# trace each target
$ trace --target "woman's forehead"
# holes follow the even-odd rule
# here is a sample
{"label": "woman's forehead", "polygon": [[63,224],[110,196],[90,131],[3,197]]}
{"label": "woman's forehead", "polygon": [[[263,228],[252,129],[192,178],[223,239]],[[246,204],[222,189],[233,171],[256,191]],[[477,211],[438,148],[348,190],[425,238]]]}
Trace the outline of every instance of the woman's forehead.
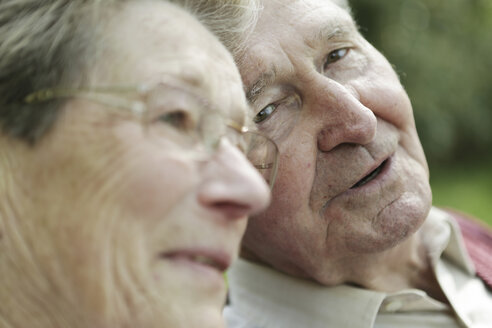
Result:
{"label": "woman's forehead", "polygon": [[227,112],[229,116],[244,117],[246,109],[246,104],[243,93],[241,79],[232,57],[221,43],[192,16],[180,9],[169,4],[157,2],[137,2],[122,11],[117,19],[118,23],[111,28],[109,42],[115,44],[109,45],[109,51],[103,59],[105,75],[103,79],[112,84],[150,83],[171,77],[174,82],[189,89],[216,106],[218,110]]}

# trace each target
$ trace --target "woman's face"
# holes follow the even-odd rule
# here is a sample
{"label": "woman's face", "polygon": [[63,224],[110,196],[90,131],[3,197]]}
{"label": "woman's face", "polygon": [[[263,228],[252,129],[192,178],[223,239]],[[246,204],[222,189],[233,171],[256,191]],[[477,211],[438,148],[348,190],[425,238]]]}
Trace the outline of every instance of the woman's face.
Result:
{"label": "woman's face", "polygon": [[[144,127],[141,121],[127,111],[79,98],[67,102],[54,129],[34,148],[26,152],[27,156],[21,165],[25,192],[19,199],[25,199],[22,211],[31,224],[25,224],[24,232],[38,262],[39,273],[57,288],[50,290],[57,295],[49,302],[60,309],[67,307],[95,327],[222,327],[221,308],[224,302],[226,290],[223,273],[236,257],[248,214],[263,210],[269,201],[268,187],[238,149],[223,140],[211,156],[197,156],[199,150],[183,149],[177,139],[170,140],[158,119]],[[239,75],[229,54],[205,29],[184,12],[167,3],[157,2],[134,2],[127,5],[113,17],[107,34],[101,61],[94,66],[92,86],[111,85],[133,85],[164,80],[170,84],[189,91],[194,103],[205,103],[226,118],[245,125],[247,108]],[[177,109],[186,108],[191,101],[178,92],[167,95],[161,106],[165,112],[169,102]]]}

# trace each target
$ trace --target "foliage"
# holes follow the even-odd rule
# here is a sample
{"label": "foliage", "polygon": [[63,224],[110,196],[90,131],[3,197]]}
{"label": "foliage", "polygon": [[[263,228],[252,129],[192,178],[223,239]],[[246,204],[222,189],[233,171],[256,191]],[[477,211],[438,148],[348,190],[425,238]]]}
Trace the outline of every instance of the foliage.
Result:
{"label": "foliage", "polygon": [[451,207],[472,215],[485,221],[492,227],[492,207],[491,203],[492,181],[492,176],[490,173],[490,169],[492,162],[471,166],[464,164],[453,167],[441,167],[431,174],[431,182],[433,193],[433,202],[436,206]]}
{"label": "foliage", "polygon": [[492,0],[350,0],[354,14],[364,36],[384,54],[395,67],[413,103],[418,131],[425,149],[431,168],[444,164],[467,161],[480,161],[487,157],[492,157],[492,59]]}

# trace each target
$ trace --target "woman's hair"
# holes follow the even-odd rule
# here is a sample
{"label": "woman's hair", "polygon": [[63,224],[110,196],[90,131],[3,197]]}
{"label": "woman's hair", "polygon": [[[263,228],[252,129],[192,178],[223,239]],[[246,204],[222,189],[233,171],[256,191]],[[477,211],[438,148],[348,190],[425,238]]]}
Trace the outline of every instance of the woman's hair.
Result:
{"label": "woman's hair", "polygon": [[104,0],[81,1],[61,0],[2,0],[0,4],[0,57],[0,126],[2,133],[34,143],[46,132],[56,119],[59,107],[52,102],[35,106],[26,104],[23,99],[29,94],[40,89],[64,85],[69,85],[83,80],[86,66],[93,58],[96,52],[94,40],[97,27],[95,20],[96,9]]}

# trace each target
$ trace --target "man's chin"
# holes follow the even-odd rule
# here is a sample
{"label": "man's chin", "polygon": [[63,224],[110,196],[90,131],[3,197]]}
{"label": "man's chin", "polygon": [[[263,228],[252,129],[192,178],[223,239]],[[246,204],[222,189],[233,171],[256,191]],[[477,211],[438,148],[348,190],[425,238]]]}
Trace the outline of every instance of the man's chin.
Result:
{"label": "man's chin", "polygon": [[371,232],[365,235],[354,233],[346,239],[347,242],[346,247],[355,253],[367,254],[384,252],[398,246],[414,234],[423,224],[430,210],[431,203],[419,195],[411,196],[405,193],[402,197],[385,208],[372,220]]}

